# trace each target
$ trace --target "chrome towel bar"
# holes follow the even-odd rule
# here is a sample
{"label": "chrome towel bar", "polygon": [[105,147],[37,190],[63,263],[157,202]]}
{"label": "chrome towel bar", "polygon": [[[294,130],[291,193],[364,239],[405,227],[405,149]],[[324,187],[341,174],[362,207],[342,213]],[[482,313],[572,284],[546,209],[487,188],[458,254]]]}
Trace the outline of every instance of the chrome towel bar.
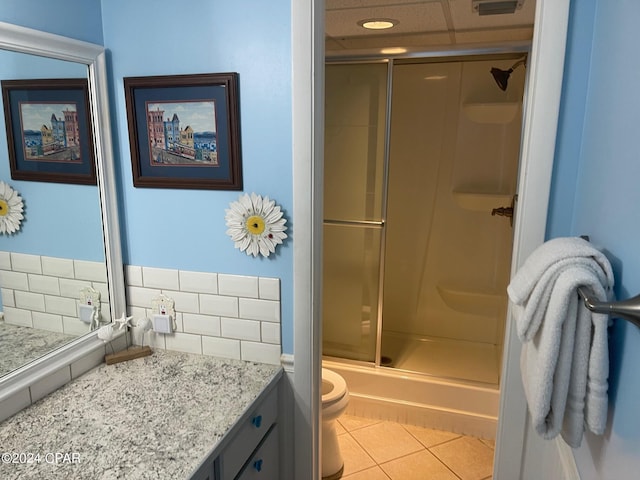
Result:
{"label": "chrome towel bar", "polygon": [[640,294],[626,300],[617,302],[603,302],[594,300],[590,295],[591,292],[586,287],[578,287],[577,291],[579,295],[583,300],[586,307],[594,313],[609,314],[610,316],[622,318],[629,321],[640,328]]}

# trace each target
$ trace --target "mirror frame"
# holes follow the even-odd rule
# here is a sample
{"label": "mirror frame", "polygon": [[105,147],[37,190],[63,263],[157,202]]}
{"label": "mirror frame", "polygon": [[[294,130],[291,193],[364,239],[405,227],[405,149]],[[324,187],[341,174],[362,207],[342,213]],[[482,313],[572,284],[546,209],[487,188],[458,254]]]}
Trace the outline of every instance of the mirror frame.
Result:
{"label": "mirror frame", "polygon": [[[103,46],[4,22],[0,22],[0,49],[8,50],[84,64],[88,67],[88,79],[94,139],[94,148],[101,210],[110,307],[112,317],[126,313],[125,287],[119,224],[112,137],[110,120],[105,48]],[[7,374],[0,378],[0,403],[16,393],[27,388],[43,378],[87,355],[105,348],[105,343],[97,337],[97,330],[88,333],[53,351]]]}

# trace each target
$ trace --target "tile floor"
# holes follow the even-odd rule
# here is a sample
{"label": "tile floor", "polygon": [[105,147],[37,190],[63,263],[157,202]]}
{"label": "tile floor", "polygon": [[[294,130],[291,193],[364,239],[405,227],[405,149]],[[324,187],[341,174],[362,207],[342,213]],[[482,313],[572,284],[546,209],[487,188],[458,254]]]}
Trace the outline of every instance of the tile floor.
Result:
{"label": "tile floor", "polygon": [[367,419],[344,414],[338,420],[337,430],[339,443],[345,462],[342,480],[483,480],[492,478],[493,464],[494,442],[446,432],[385,421]]}

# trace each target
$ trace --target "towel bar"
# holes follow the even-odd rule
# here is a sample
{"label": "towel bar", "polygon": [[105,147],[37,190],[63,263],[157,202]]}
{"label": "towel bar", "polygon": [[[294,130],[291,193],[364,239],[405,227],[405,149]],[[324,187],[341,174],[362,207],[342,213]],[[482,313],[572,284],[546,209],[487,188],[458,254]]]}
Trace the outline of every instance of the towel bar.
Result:
{"label": "towel bar", "polygon": [[640,294],[627,300],[616,302],[603,302],[597,301],[591,298],[589,290],[583,287],[578,287],[578,293],[583,300],[586,307],[595,313],[608,314],[615,317],[619,317],[629,321],[640,328]]}

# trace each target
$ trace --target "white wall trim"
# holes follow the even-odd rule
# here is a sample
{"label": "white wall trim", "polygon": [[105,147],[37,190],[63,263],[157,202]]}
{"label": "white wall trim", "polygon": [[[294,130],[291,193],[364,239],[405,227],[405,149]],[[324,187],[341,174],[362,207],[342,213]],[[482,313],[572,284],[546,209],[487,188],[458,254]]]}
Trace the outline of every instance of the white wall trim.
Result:
{"label": "white wall trim", "polygon": [[563,473],[563,480],[580,480],[580,476],[572,449],[559,435],[555,440],[555,445]]}
{"label": "white wall trim", "polygon": [[[544,241],[561,93],[570,0],[539,0],[537,4],[532,49],[527,68],[528,77],[524,106],[523,133],[519,179],[519,196],[514,227],[514,244],[512,262],[512,272],[516,271],[532,251]],[[494,478],[500,480],[515,480],[521,478],[523,461],[526,454],[525,445],[527,407],[521,381],[519,362],[521,346],[513,326],[510,308],[505,336],[501,385],[501,396],[494,466]],[[544,464],[540,464],[540,478],[550,478],[544,475]]]}
{"label": "white wall trim", "polygon": [[283,368],[287,373],[294,373],[294,355],[288,354],[282,354],[280,358],[280,361]]}
{"label": "white wall trim", "polygon": [[293,198],[294,202],[293,221],[296,226],[296,236],[294,244],[294,300],[294,349],[295,371],[293,375],[294,426],[295,432],[294,455],[294,478],[316,480],[320,479],[320,407],[321,317],[321,254],[322,220],[323,98],[322,92],[324,83],[324,0],[291,0],[292,16],[292,112]]}

